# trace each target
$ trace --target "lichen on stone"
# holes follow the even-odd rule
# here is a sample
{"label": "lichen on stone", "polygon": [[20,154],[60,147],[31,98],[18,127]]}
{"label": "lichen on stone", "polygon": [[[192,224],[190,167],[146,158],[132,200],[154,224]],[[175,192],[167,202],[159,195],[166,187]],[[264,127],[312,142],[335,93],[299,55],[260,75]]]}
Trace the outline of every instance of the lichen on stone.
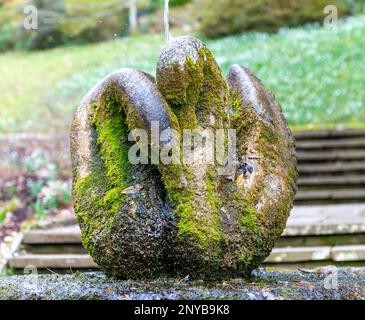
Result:
{"label": "lichen on stone", "polygon": [[255,270],[254,274],[248,279],[226,279],[222,281],[196,281],[192,280],[185,282],[179,279],[167,278],[158,278],[151,281],[130,280],[126,281],[111,279],[99,272],[95,273],[75,273],[71,275],[38,275],[36,282],[36,290],[29,290],[29,280],[34,284],[34,278],[30,279],[31,275],[12,276],[0,278],[0,300],[207,300],[313,300],[364,300],[365,294],[365,268],[336,268],[336,280],[339,286],[331,289],[324,285],[331,274],[321,269],[309,270],[305,273],[298,271],[273,271],[262,269]]}

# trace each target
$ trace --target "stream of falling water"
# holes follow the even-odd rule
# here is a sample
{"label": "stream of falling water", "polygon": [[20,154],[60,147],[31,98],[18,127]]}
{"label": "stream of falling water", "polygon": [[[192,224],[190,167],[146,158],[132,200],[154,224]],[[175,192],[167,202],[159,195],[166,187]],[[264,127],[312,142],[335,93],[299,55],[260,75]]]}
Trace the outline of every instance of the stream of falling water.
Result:
{"label": "stream of falling water", "polygon": [[169,0],[164,0],[164,23],[165,37],[167,42],[171,40],[172,36],[170,32],[169,19]]}

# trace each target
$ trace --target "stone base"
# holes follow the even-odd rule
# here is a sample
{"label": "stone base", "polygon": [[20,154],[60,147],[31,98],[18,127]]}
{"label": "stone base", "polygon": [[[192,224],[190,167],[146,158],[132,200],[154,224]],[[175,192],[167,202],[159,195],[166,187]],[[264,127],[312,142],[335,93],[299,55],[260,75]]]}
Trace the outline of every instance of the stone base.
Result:
{"label": "stone base", "polygon": [[304,299],[308,300],[359,299],[365,299],[365,268],[344,268],[326,267],[318,270],[300,270],[292,272],[282,271],[270,271],[263,269],[256,270],[251,279],[235,279],[210,283],[199,281],[168,279],[149,281],[123,281],[110,279],[100,272],[69,275],[13,276],[0,278],[0,299],[5,300],[15,299],[22,300],[51,300],[55,299],[68,300],[84,299],[131,300],[169,299],[173,300],[182,299],[191,299],[195,300],[206,299],[270,300]]}

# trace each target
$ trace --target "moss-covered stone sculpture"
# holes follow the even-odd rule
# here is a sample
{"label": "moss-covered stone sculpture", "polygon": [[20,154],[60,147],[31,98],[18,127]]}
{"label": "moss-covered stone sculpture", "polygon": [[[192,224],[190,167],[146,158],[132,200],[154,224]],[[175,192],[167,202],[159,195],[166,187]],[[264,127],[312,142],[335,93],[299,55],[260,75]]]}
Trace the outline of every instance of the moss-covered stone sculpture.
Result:
{"label": "moss-covered stone sculpture", "polygon": [[[83,243],[95,261],[106,274],[119,278],[151,278],[161,276],[183,276],[217,278],[249,275],[270,253],[276,240],[280,237],[291,209],[296,190],[296,161],[293,138],[281,110],[274,97],[248,69],[238,65],[233,66],[226,81],[211,52],[197,39],[185,36],[172,39],[162,50],[158,61],[156,81],[151,75],[131,69],[121,69],[112,73],[96,85],[83,100],[77,111],[72,125],[71,144],[73,167],[73,183],[74,207],[82,232]],[[128,160],[128,153],[132,144],[128,139],[129,130],[139,128],[150,131],[151,121],[159,121],[160,132],[171,127],[181,133],[183,129],[214,129],[231,128],[237,131],[237,173],[230,177],[219,175],[217,166],[199,164],[187,165],[182,158],[181,164],[144,164],[132,165]]]}

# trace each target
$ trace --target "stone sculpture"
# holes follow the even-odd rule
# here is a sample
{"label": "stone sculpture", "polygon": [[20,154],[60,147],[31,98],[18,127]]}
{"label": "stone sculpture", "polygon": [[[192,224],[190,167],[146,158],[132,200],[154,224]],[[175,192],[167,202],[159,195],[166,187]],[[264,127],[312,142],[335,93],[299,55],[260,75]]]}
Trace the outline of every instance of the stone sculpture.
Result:
{"label": "stone sculpture", "polygon": [[[193,37],[185,36],[171,39],[162,50],[158,61],[156,79],[150,75],[131,69],[121,69],[112,73],[96,85],[83,100],[74,117],[71,136],[74,208],[82,231],[83,244],[95,261],[107,275],[123,279],[189,275],[195,278],[218,278],[247,276],[265,260],[283,231],[295,197],[297,172],[294,140],[281,109],[274,97],[248,69],[237,64],[232,67],[226,80],[212,54],[206,46]],[[127,157],[132,143],[128,139],[129,132],[136,127],[149,131],[152,121],[158,122],[160,132],[169,128],[181,133],[183,129],[236,129],[237,149],[236,169],[234,176],[223,176],[218,173],[218,167],[210,164],[186,164],[183,160],[178,164],[131,164]],[[170,135],[158,148],[169,144],[174,138]]]}

